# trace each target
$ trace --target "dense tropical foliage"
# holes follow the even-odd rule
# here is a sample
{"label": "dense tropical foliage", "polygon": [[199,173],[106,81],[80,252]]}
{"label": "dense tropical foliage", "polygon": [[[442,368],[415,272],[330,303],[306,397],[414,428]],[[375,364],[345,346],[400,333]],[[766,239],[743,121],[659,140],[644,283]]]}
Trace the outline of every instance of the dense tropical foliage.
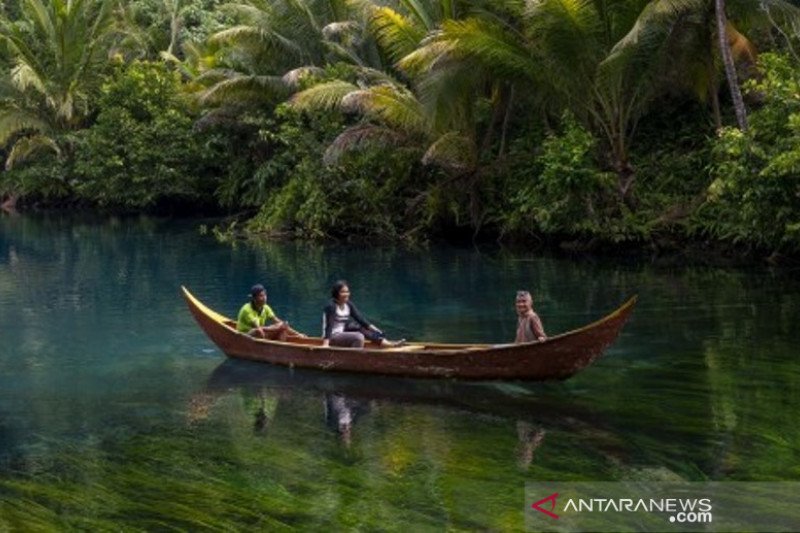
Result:
{"label": "dense tropical foliage", "polygon": [[425,240],[431,238],[496,237],[595,246],[611,243],[662,247],[710,241],[765,253],[798,253],[800,244],[800,9],[783,0],[537,0],[388,0],[242,0],[228,4],[218,0],[22,0],[5,4],[0,20],[0,134],[6,171],[0,175],[0,194],[7,201],[137,210],[178,208],[235,214],[235,232],[320,238]]}

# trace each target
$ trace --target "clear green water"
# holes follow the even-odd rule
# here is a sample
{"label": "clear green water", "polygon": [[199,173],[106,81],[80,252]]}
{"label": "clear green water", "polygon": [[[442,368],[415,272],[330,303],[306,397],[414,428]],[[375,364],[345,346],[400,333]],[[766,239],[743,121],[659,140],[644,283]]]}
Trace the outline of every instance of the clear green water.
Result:
{"label": "clear green water", "polygon": [[[198,222],[141,220],[83,221],[75,218],[4,216],[0,218],[0,530],[321,530],[521,530],[526,480],[800,480],[800,368],[797,332],[800,321],[800,284],[792,272],[661,267],[605,261],[559,259],[493,250],[442,248],[420,251],[283,244],[224,246],[197,231]],[[252,282],[265,282],[275,311],[299,328],[315,334],[330,282],[347,277],[360,308],[392,336],[445,341],[505,342],[514,337],[513,295],[518,288],[532,289],[548,333],[577,327],[607,312],[633,293],[640,294],[639,307],[617,343],[596,364],[566,383],[467,383],[337,375],[226,361],[192,321],[178,292],[184,283],[209,305],[231,316],[243,302]]]}

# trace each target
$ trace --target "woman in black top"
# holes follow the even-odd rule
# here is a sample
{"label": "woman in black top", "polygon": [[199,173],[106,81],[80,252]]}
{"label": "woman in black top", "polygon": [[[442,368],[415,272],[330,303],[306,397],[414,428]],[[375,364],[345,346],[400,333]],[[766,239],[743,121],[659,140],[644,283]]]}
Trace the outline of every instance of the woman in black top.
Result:
{"label": "woman in black top", "polygon": [[382,331],[366,320],[349,300],[350,296],[350,291],[346,281],[340,280],[333,285],[331,293],[333,300],[324,308],[323,317],[323,346],[356,347],[360,348],[364,346],[365,339],[378,343],[383,347],[392,347],[399,346],[405,343],[405,339],[398,341],[388,341]]}

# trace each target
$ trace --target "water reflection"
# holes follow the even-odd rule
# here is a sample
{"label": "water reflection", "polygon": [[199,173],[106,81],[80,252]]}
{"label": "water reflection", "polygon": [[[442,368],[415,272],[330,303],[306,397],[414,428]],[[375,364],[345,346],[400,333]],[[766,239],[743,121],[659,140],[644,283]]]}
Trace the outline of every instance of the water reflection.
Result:
{"label": "water reflection", "polygon": [[226,360],[214,369],[203,388],[190,397],[187,414],[190,425],[211,418],[214,404],[229,396],[243,397],[252,417],[252,424],[256,432],[265,432],[271,423],[278,405],[284,399],[298,396],[319,398],[325,428],[336,435],[345,447],[351,446],[361,421],[385,405],[423,405],[505,420],[510,434],[516,435],[516,449],[508,451],[520,469],[529,469],[549,429],[587,435],[601,443],[598,451],[616,461],[622,445],[613,428],[606,423],[601,413],[570,397],[569,393],[557,385],[536,384],[475,383],[444,380],[420,380],[379,376],[368,377],[283,367],[237,360]]}

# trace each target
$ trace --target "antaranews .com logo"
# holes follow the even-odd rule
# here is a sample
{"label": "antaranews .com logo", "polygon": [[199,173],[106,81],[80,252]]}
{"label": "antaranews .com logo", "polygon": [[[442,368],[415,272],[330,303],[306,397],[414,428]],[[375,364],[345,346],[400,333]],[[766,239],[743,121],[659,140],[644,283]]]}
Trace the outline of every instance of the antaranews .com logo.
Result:
{"label": "antaranews .com logo", "polygon": [[[563,513],[608,513],[612,512],[621,513],[636,513],[640,512],[668,514],[667,520],[672,523],[712,523],[713,519],[711,498],[694,499],[696,498],[639,499],[625,498],[616,499],[610,498],[569,498],[563,506]],[[557,506],[558,493],[554,493],[531,504],[533,509],[553,519],[559,519],[560,515],[555,513]]]}
{"label": "antaranews .com logo", "polygon": [[526,501],[525,524],[529,531],[619,532],[660,531],[693,531],[720,532],[724,531],[781,532],[800,532],[800,482],[761,483],[735,482],[636,483],[632,482],[563,483],[526,483]]}

